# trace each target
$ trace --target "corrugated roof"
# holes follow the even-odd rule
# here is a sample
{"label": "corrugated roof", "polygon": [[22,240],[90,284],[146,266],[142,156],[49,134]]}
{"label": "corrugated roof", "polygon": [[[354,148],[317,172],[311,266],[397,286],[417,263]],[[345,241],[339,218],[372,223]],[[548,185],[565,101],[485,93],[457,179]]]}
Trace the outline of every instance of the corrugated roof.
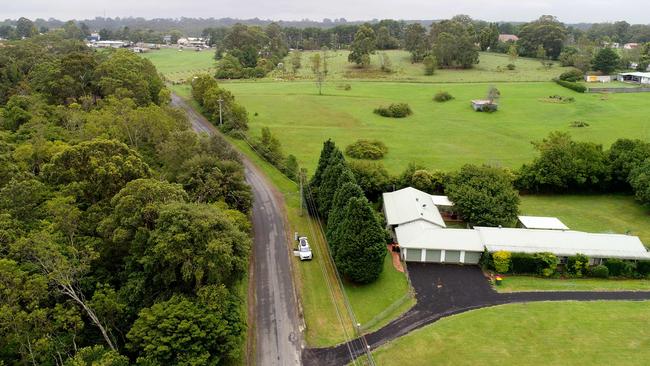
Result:
{"label": "corrugated roof", "polygon": [[575,231],[528,229],[502,228],[474,227],[479,232],[482,242],[490,252],[502,250],[513,252],[535,253],[542,252],[550,252],[560,256],[570,256],[580,253],[590,257],[603,258],[638,259],[650,259],[650,254],[638,237],[618,234],[598,234]]}
{"label": "corrugated roof", "polygon": [[398,226],[395,231],[399,245],[404,248],[437,249],[482,252],[484,249],[479,233],[475,230],[461,229],[450,229],[442,228],[426,222],[421,221],[417,221],[407,224]]}
{"label": "corrugated roof", "polygon": [[621,73],[618,75],[625,76],[630,76],[641,77],[650,78],[650,72],[631,72],[627,73]]}
{"label": "corrugated roof", "polygon": [[418,220],[422,220],[436,225],[442,227],[446,227],[443,219],[438,209],[434,203],[431,195],[413,188],[409,187],[394,192],[384,193],[383,196],[384,207],[387,223],[390,225],[401,225]]}
{"label": "corrugated roof", "polygon": [[519,220],[525,228],[532,229],[540,229],[563,230],[569,230],[569,228],[556,217],[527,216],[518,216]]}
{"label": "corrugated roof", "polygon": [[450,201],[448,197],[443,195],[431,195],[432,200],[435,205],[438,206],[452,206],[455,204],[451,201]]}

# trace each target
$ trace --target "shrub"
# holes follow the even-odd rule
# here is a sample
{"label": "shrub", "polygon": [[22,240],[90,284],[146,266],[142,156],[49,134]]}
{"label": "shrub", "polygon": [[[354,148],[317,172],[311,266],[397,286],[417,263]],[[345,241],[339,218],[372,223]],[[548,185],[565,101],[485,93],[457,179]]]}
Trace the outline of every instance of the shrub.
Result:
{"label": "shrub", "polygon": [[639,275],[643,277],[647,277],[650,273],[650,261],[639,261],[638,263],[637,261],[636,271]]}
{"label": "shrub", "polygon": [[509,64],[506,66],[508,70],[515,70],[516,66],[517,65],[510,63],[512,64]]}
{"label": "shrub", "polygon": [[428,76],[433,75],[435,72],[436,67],[437,69],[437,61],[434,55],[429,55],[425,57],[424,57],[423,61],[424,69],[424,74]]}
{"label": "shrub", "polygon": [[608,278],[609,276],[609,270],[606,266],[602,265],[598,265],[591,268],[588,272],[590,277],[601,278]]}
{"label": "shrub", "polygon": [[434,96],[433,100],[437,102],[445,102],[454,99],[454,97],[449,93],[445,91],[443,91],[438,93]]}
{"label": "shrub", "polygon": [[625,261],[618,259],[607,259],[604,264],[608,268],[610,276],[619,277],[629,277],[633,274],[634,270],[634,263]]}
{"label": "shrub", "polygon": [[408,116],[412,114],[412,110],[411,110],[409,105],[405,103],[395,103],[397,104],[392,104],[387,107],[382,106],[374,110],[374,113],[378,114],[384,117],[399,118],[403,118]]}
{"label": "shrub", "polygon": [[590,125],[590,124],[584,121],[572,121],[569,126],[571,127],[578,128],[589,127]]}
{"label": "shrub", "polygon": [[511,260],[511,253],[507,251],[498,251],[492,254],[493,264],[496,272],[501,273],[505,273],[509,271]]}
{"label": "shrub", "polygon": [[347,146],[345,151],[348,156],[358,159],[363,159],[378,160],[384,157],[384,156],[388,151],[388,149],[384,143],[378,140],[372,140],[360,139],[354,143]]}
{"label": "shrub", "polygon": [[582,254],[577,254],[568,258],[566,268],[568,272],[577,276],[577,277],[581,277],[585,274],[589,264],[589,258]]}
{"label": "shrub", "polygon": [[542,253],[536,253],[534,256],[536,260],[537,266],[537,273],[545,277],[549,277],[555,274],[559,261],[558,257],[551,253],[546,252]]}
{"label": "shrub", "polygon": [[587,87],[583,85],[572,82],[556,79],[555,82],[561,86],[570,89],[579,93],[584,93],[587,91]]}
{"label": "shrub", "polygon": [[537,261],[535,257],[531,254],[525,253],[512,253],[511,260],[511,272],[521,274],[527,273],[529,274],[533,274],[537,272]]}
{"label": "shrub", "polygon": [[575,82],[580,81],[583,79],[583,75],[582,71],[576,69],[572,69],[561,74],[559,78],[559,80],[565,81],[568,82]]}

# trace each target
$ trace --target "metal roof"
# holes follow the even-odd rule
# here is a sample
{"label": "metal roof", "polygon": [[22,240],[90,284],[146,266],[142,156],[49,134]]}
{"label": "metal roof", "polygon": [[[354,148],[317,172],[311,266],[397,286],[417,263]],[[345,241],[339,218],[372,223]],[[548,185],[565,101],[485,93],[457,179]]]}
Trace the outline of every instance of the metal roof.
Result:
{"label": "metal roof", "polygon": [[426,222],[421,221],[418,221],[407,224],[398,226],[395,231],[399,245],[404,248],[434,249],[447,250],[460,250],[478,252],[482,252],[484,249],[479,233],[475,230],[463,229],[450,229],[442,228]]}
{"label": "metal roof", "polygon": [[598,234],[575,231],[569,231],[534,229],[498,228],[474,227],[480,235],[482,243],[491,252],[502,250],[513,252],[533,253],[550,252],[560,256],[571,256],[579,253],[596,258],[650,259],[650,254],[638,237],[634,236],[617,234]]}
{"label": "metal roof", "polygon": [[532,229],[540,229],[563,230],[569,230],[569,228],[556,217],[527,216],[518,216],[519,221],[525,228]]}
{"label": "metal roof", "polygon": [[627,73],[621,73],[618,75],[624,76],[628,76],[641,77],[650,78],[650,72],[631,72]]}
{"label": "metal roof", "polygon": [[383,194],[384,209],[388,225],[402,225],[411,222],[421,220],[434,224],[440,227],[446,227],[443,219],[433,200],[431,195],[413,188],[409,187],[396,191]]}
{"label": "metal roof", "polygon": [[448,197],[443,195],[431,195],[432,200],[435,205],[438,206],[452,206],[455,204],[451,201],[450,201]]}

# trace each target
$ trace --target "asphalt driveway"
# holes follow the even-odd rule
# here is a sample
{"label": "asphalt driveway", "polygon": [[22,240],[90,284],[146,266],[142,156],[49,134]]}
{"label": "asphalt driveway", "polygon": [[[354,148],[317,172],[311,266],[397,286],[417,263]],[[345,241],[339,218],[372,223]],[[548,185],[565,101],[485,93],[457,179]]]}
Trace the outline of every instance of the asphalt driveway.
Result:
{"label": "asphalt driveway", "polygon": [[[480,267],[423,263],[408,263],[407,270],[416,294],[417,304],[410,310],[384,327],[364,337],[372,350],[389,341],[404,335],[416,329],[434,322],[443,317],[479,308],[504,304],[538,301],[564,301],[568,300],[583,301],[606,300],[650,300],[650,292],[525,292],[502,294],[495,292],[481,271]],[[307,349],[303,351],[302,359],[304,365],[344,365],[363,353],[361,341],[357,339],[345,344],[327,348]]]}

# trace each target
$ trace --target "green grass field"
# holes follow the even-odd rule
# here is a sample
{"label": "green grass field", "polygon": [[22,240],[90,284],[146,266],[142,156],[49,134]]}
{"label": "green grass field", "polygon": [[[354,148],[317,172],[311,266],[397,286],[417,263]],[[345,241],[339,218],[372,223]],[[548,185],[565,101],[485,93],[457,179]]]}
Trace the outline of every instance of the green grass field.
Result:
{"label": "green grass field", "polygon": [[494,287],[499,292],[543,291],[650,291],[650,281],[642,279],[628,279],[624,280],[608,279],[593,279],[589,278],[571,279],[552,279],[529,276],[517,276],[505,275],[502,285]]}
{"label": "green grass field", "polygon": [[153,50],[142,55],[154,63],[158,71],[164,75],[169,81],[177,82],[190,79],[193,75],[200,73],[206,73],[213,74],[215,70],[214,50],[207,50],[198,52],[193,50],[184,50],[180,51],[176,48],[164,48],[166,49]]}
{"label": "green grass field", "polygon": [[396,365],[480,365],[491,366],[516,365],[520,366],[533,365],[645,365],[650,358],[650,307],[650,302],[591,302],[587,303],[573,302],[544,302],[507,305],[468,312],[447,318],[395,340],[373,352],[376,364],[385,366]]}
{"label": "green grass field", "polygon": [[602,233],[628,233],[639,236],[646,245],[650,245],[650,210],[636,202],[632,196],[618,195],[542,195],[538,196],[523,196],[521,201],[520,212],[525,215],[552,216],[558,217],[562,221],[571,229]]}
{"label": "green grass field", "polygon": [[[245,83],[223,83],[249,111],[251,134],[258,135],[262,127],[268,127],[277,135],[286,152],[296,155],[302,166],[313,172],[324,140],[331,138],[342,147],[362,138],[380,139],[388,146],[389,151],[383,162],[391,173],[397,174],[411,161],[431,169],[452,170],[466,163],[487,163],[516,168],[533,159],[536,154],[530,141],[542,139],[554,130],[569,131],[575,139],[604,144],[606,148],[619,137],[650,138],[650,130],[647,123],[650,109],[646,94],[617,94],[604,97],[598,94],[579,94],[551,83],[495,83],[502,93],[499,112],[491,114],[475,112],[470,107],[470,100],[484,97],[490,84],[478,83],[432,84],[389,82],[350,82],[351,90],[347,91],[338,88],[335,82],[328,83],[324,88],[325,95],[319,96],[315,85],[310,82],[249,82]],[[403,119],[384,118],[373,113],[373,108],[393,102],[408,102],[413,110],[413,115]],[[547,97],[553,93],[576,98],[575,103],[561,104],[547,102]],[[456,99],[445,103],[432,102],[432,96],[442,90],[450,92]],[[583,128],[573,128],[568,125],[575,120],[587,121],[591,126]]]}

